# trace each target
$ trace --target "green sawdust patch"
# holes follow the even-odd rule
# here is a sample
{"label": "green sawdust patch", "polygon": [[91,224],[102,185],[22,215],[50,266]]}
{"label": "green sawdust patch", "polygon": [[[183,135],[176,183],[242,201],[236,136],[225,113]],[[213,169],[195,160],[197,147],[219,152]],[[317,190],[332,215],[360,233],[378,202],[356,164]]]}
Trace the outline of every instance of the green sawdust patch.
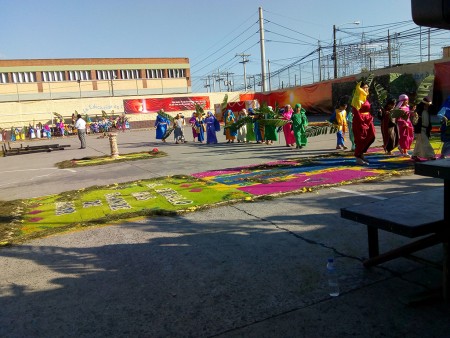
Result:
{"label": "green sawdust patch", "polygon": [[119,157],[115,158],[108,156],[95,156],[85,157],[78,159],[67,160],[60,162],[56,163],[56,166],[61,169],[100,165],[129,161],[141,160],[157,158],[167,156],[167,153],[159,151],[148,151],[146,152],[139,152],[120,155]]}
{"label": "green sawdust patch", "polygon": [[11,214],[11,210],[15,210],[12,216],[0,219],[0,246],[10,245],[28,240],[66,231],[138,217],[146,217],[162,215],[175,215],[179,213],[193,211],[210,206],[242,200],[251,199],[251,195],[232,187],[217,183],[209,182],[189,176],[174,176],[103,186],[98,186],[30,199],[7,202],[0,202],[0,210],[4,215]]}

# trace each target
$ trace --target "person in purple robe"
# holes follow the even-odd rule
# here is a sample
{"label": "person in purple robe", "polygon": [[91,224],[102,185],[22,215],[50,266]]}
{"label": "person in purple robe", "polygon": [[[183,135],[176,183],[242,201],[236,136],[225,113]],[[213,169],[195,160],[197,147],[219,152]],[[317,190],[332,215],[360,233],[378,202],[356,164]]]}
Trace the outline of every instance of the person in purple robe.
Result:
{"label": "person in purple robe", "polygon": [[208,111],[206,117],[204,121],[206,126],[206,134],[207,144],[217,144],[218,142],[216,133],[217,131],[217,127],[219,124],[219,122],[211,111]]}

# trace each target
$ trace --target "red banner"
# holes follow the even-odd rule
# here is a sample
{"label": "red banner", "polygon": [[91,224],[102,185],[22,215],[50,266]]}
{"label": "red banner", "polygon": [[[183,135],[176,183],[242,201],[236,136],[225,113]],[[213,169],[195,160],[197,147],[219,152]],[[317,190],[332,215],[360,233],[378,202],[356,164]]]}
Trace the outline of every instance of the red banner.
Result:
{"label": "red banner", "polygon": [[197,96],[195,97],[178,97],[160,98],[138,99],[124,100],[124,109],[125,113],[129,114],[142,113],[149,113],[156,112],[162,109],[166,112],[183,111],[190,110],[195,111],[195,104],[199,104],[205,109],[210,109],[210,100],[208,96]]}

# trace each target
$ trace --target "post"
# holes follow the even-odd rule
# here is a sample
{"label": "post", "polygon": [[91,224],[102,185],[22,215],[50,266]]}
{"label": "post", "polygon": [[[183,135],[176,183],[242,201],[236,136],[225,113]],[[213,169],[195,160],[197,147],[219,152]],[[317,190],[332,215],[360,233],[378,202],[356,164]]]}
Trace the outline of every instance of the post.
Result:
{"label": "post", "polygon": [[322,80],[321,63],[321,50],[320,41],[318,41],[318,64],[319,78],[319,82],[323,81]]}
{"label": "post", "polygon": [[261,60],[261,76],[262,88],[262,92],[266,92],[266,76],[265,53],[264,36],[263,15],[263,11],[262,7],[259,7],[259,15],[260,35],[260,40]]}
{"label": "post", "polygon": [[115,159],[119,157],[119,153],[117,143],[117,133],[108,133],[109,142],[110,142],[111,157]]}
{"label": "post", "polygon": [[391,46],[390,33],[388,29],[388,41],[387,39],[388,45],[388,54],[389,66],[390,68],[392,64],[391,61],[392,56],[391,53]]}
{"label": "post", "polygon": [[333,25],[333,52],[334,70],[334,79],[338,78],[337,77],[337,61],[336,44],[336,25]]}

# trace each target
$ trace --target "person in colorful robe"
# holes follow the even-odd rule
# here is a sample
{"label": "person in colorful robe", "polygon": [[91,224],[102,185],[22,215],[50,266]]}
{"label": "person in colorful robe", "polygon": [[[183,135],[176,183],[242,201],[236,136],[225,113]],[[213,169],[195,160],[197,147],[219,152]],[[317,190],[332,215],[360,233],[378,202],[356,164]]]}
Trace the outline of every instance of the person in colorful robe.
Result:
{"label": "person in colorful robe", "polygon": [[443,143],[441,151],[440,159],[444,159],[450,155],[450,95],[444,103],[442,107],[439,111],[437,115],[441,119],[440,136]]}
{"label": "person in colorful robe", "polygon": [[426,96],[417,106],[416,111],[417,117],[417,121],[414,125],[414,132],[416,141],[412,156],[413,161],[419,161],[423,158],[429,160],[435,160],[435,152],[429,141],[432,126],[429,111],[429,109],[432,104],[431,100]]}
{"label": "person in colorful robe", "polygon": [[338,128],[338,132],[336,134],[337,140],[337,144],[336,149],[340,149],[345,150],[348,148],[345,145],[345,135],[348,129],[347,120],[347,114],[346,110],[347,106],[347,101],[348,101],[346,97],[339,99],[338,107],[335,109],[336,115],[336,124]]}
{"label": "person in colorful robe", "polygon": [[353,118],[352,127],[355,143],[355,148],[354,155],[356,159],[356,163],[359,165],[368,165],[369,163],[364,155],[375,140],[375,127],[373,122],[373,118],[370,112],[371,108],[370,102],[367,99],[369,92],[369,87],[367,83],[363,82],[359,82],[356,87],[352,101],[352,108]]}
{"label": "person in colorful robe", "polygon": [[254,127],[255,120],[254,122],[255,114],[253,108],[249,107],[246,115],[252,118],[252,122],[247,123],[247,131],[246,138],[247,142],[254,141],[256,141],[255,126]]}
{"label": "person in colorful robe", "polygon": [[201,113],[197,113],[195,114],[195,118],[193,121],[193,128],[194,128],[197,135],[197,140],[201,143],[203,143],[205,139],[205,135],[206,127],[205,127],[203,115]]}
{"label": "person in colorful robe", "polygon": [[195,142],[196,138],[198,138],[198,134],[196,126],[197,112],[193,112],[191,117],[188,122],[191,126],[193,138],[193,142]]}
{"label": "person in colorful robe", "polygon": [[[237,131],[237,141],[238,143],[242,142],[243,143],[248,142],[247,139],[247,124],[242,125]],[[239,111],[237,118],[238,121],[247,117],[247,110],[244,108]]]}
{"label": "person in colorful robe", "polygon": [[[206,143],[209,144],[217,144],[218,142],[216,133],[219,122],[211,111],[208,111],[205,119],[204,122],[206,126]],[[220,129],[220,124],[219,127]]]}
{"label": "person in colorful robe", "polygon": [[[169,119],[158,114],[155,121],[156,135],[156,139],[161,140],[163,141],[161,142],[166,142],[166,140],[164,138],[165,133],[166,135],[167,130],[170,125],[170,121]],[[164,112],[164,110],[161,111]]]}
{"label": "person in colorful robe", "polygon": [[[265,125],[264,128],[264,138],[267,145],[271,145],[274,141],[278,141],[278,138],[277,127],[272,125]],[[274,119],[275,117],[275,112],[274,112],[272,107],[268,105],[268,111],[265,115],[265,119]]]}
{"label": "person in colorful robe", "polygon": [[306,111],[302,108],[301,104],[297,103],[294,108],[293,114],[292,114],[291,118],[293,131],[296,142],[296,149],[300,149],[307,145],[306,128],[308,125],[308,120],[306,115]]}
{"label": "person in colorful robe", "polygon": [[404,111],[405,115],[402,117],[398,117],[396,120],[399,132],[399,143],[398,148],[402,156],[409,157],[408,150],[410,150],[412,143],[414,139],[414,129],[410,118],[411,114],[409,106],[409,97],[405,94],[400,95],[397,103],[396,108]]}
{"label": "person in colorful robe", "polygon": [[[234,141],[237,135],[237,130],[233,130],[230,128],[224,128],[225,137],[227,141],[227,143],[234,143]],[[224,120],[225,126],[227,126],[232,125],[235,121],[236,123],[236,118],[232,110],[227,110],[224,115]]]}
{"label": "person in colorful robe", "polygon": [[[283,132],[286,144],[286,147],[292,147],[294,146],[296,142],[294,134],[292,127],[292,122],[285,124],[282,129],[283,129]],[[285,120],[290,121],[293,113],[293,109],[292,109],[291,105],[286,105],[283,110],[281,114],[282,115],[282,119]]]}
{"label": "person in colorful robe", "polygon": [[387,155],[392,155],[392,150],[398,147],[399,136],[398,129],[395,119],[391,117],[391,110],[395,107],[396,103],[396,98],[391,98],[386,101],[385,106],[381,110],[381,130],[383,141],[383,147]]}
{"label": "person in colorful robe", "polygon": [[249,108],[249,117],[250,115],[253,119],[253,129],[255,137],[256,143],[259,144],[263,143],[264,139],[264,126],[260,125],[259,120],[261,118],[260,114],[256,114],[252,108]]}

